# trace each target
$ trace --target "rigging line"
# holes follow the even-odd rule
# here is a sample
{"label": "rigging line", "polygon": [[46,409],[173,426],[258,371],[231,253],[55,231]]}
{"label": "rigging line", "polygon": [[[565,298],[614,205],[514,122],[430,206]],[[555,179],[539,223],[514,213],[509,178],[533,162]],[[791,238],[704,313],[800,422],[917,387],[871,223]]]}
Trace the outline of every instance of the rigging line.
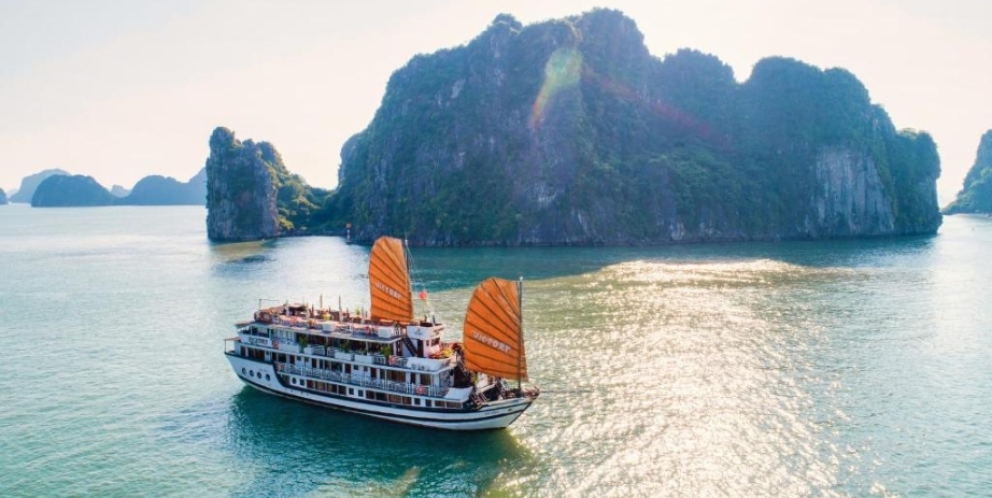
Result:
{"label": "rigging line", "polygon": [[[404,238],[403,243],[404,254],[406,259],[408,271],[408,278],[410,286],[411,298],[416,287],[414,280],[414,275],[420,276],[420,271],[417,267],[416,262],[413,257],[408,243],[408,239]],[[429,299],[424,301],[423,305],[427,308],[428,313],[436,316],[436,311],[431,301]],[[421,289],[426,291],[426,285],[421,283]],[[414,309],[416,306],[414,302]],[[416,313],[414,310],[415,316],[416,318]]]}

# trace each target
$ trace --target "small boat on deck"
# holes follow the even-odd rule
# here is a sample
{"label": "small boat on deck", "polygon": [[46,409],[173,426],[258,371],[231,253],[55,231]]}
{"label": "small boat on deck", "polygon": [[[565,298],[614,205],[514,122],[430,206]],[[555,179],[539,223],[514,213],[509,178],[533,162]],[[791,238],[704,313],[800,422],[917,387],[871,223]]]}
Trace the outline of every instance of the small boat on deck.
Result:
{"label": "small boat on deck", "polygon": [[370,254],[369,269],[371,308],[368,316],[292,303],[268,308],[259,307],[251,320],[237,324],[237,336],[225,340],[225,353],[235,373],[245,384],[267,393],[353,413],[406,424],[452,430],[504,429],[516,420],[540,394],[537,386],[523,386],[528,381],[522,322],[522,283],[492,277],[480,283],[474,292],[466,312],[462,342],[444,341],[445,324],[414,319],[414,309],[405,247],[399,239],[384,237],[377,240]]}

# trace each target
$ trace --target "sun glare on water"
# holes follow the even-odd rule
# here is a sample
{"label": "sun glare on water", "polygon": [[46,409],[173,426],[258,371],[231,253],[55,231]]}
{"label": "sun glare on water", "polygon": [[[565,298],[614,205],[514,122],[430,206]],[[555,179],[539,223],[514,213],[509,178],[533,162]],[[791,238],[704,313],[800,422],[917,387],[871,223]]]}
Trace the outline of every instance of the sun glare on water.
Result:
{"label": "sun glare on water", "polygon": [[[811,279],[828,283],[845,270],[804,268],[776,261],[765,259],[711,263],[625,262],[582,275],[532,282],[529,297],[529,348],[533,375],[548,392],[517,429],[533,451],[549,458],[548,478],[557,489],[571,489],[575,496],[648,494],[697,496],[800,495],[833,487],[840,468],[840,451],[816,435],[822,426],[813,421],[839,414],[824,414],[811,398],[806,385],[822,381],[809,375],[806,352],[821,340],[821,329],[809,315],[801,296]],[[554,466],[552,456],[570,459],[580,465]],[[796,293],[800,298],[782,299]]]}

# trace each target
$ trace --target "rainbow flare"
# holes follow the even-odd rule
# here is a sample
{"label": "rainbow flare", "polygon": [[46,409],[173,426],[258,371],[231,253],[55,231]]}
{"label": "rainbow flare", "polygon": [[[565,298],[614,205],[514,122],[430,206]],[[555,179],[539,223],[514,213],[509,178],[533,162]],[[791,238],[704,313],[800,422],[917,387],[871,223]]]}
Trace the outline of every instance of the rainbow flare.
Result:
{"label": "rainbow flare", "polygon": [[546,106],[559,91],[575,85],[579,82],[583,66],[583,57],[581,52],[574,48],[559,48],[552,53],[545,66],[543,84],[533,105],[529,125],[533,128],[543,119]]}

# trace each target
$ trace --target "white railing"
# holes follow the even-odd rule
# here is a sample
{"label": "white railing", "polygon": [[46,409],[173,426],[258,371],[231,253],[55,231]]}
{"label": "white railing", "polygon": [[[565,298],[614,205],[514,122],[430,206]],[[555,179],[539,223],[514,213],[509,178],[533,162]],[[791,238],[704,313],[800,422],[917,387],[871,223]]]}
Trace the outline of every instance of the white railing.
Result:
{"label": "white railing", "polygon": [[453,362],[453,357],[437,359],[399,356],[393,355],[387,357],[380,354],[370,354],[354,353],[330,347],[315,345],[304,347],[297,343],[290,340],[270,340],[266,338],[246,335],[239,337],[239,341],[243,344],[261,346],[275,349],[279,351],[295,354],[304,354],[327,357],[345,361],[368,365],[381,365],[421,371],[436,372],[448,366]]}
{"label": "white railing", "polygon": [[289,340],[283,341],[275,340],[276,345],[278,350],[281,351],[290,353],[299,354],[301,349],[299,344],[295,342]]}
{"label": "white railing", "polygon": [[277,363],[276,367],[279,372],[292,374],[314,379],[324,380],[406,394],[443,398],[448,392],[448,387],[428,386],[370,378],[329,370],[311,368],[282,363]]}

